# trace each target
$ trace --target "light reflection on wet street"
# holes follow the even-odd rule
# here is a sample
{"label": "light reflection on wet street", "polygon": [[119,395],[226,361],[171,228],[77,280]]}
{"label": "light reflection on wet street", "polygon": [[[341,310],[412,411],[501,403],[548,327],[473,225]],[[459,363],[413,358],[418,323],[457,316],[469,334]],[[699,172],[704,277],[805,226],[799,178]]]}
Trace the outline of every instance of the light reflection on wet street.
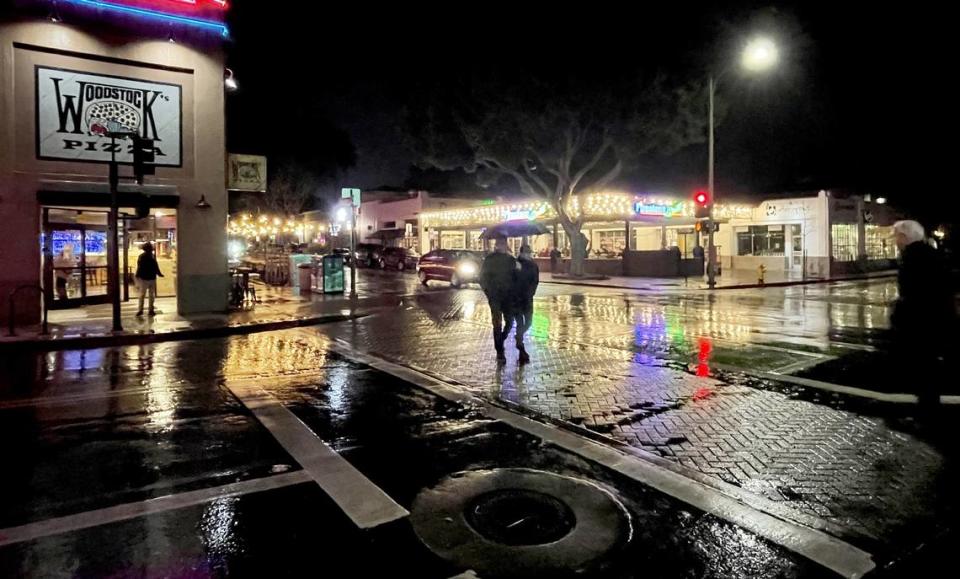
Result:
{"label": "light reflection on wet street", "polygon": [[[610,289],[541,285],[535,304],[534,322],[527,340],[533,362],[521,367],[511,351],[503,368],[495,362],[486,298],[477,290],[421,293],[406,299],[400,309],[318,330],[356,347],[467,386],[476,392],[585,429],[668,460],[687,472],[706,476],[797,512],[838,525],[847,535],[885,541],[908,536],[937,519],[934,513],[953,508],[952,493],[945,492],[954,478],[949,440],[918,435],[905,418],[914,412],[910,406],[890,407],[865,399],[759,378],[752,373],[797,372],[858,355],[886,356],[882,350],[891,300],[897,295],[891,279],[738,291],[626,292]],[[846,384],[852,377],[843,369],[819,378]]]}
{"label": "light reflection on wet street", "polygon": [[[875,553],[926,526],[942,526],[955,506],[941,492],[951,480],[952,459],[940,444],[890,426],[890,417],[837,398],[798,392],[715,371],[714,364],[769,370],[871,350],[886,322],[893,286],[884,282],[736,292],[623,293],[613,290],[542,285],[529,338],[533,364],[498,369],[491,355],[488,308],[478,290],[411,289],[400,307],[336,325],[217,339],[100,349],[0,356],[0,433],[5,441],[5,500],[0,509],[0,529],[12,529],[56,518],[270,477],[301,468],[275,439],[223,385],[226,380],[253,380],[396,501],[408,509],[419,492],[456,471],[523,466],[592,480],[617,494],[635,519],[637,534],[632,544],[588,572],[597,577],[645,576],[748,577],[820,576],[824,570],[756,535],[483,417],[476,408],[442,401],[381,372],[349,362],[328,349],[331,338],[451,380],[492,399],[503,399],[627,444],[779,504],[790,510],[829,520],[846,539]],[[268,576],[282,560],[289,575],[323,567],[337,576],[398,575],[447,578],[464,570],[429,553],[405,524],[361,534],[314,483],[228,496],[213,496],[181,508],[0,546],[0,576]]]}

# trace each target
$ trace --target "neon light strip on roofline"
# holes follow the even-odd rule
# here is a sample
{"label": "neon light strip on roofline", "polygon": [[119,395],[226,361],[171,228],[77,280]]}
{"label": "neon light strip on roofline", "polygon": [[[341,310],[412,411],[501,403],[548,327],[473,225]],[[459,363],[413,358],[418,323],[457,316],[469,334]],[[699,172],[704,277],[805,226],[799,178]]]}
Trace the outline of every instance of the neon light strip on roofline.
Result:
{"label": "neon light strip on roofline", "polygon": [[100,0],[64,0],[70,3],[94,6],[102,9],[111,10],[121,13],[130,14],[193,26],[205,29],[219,32],[223,38],[229,36],[229,29],[225,24],[218,22],[208,20],[193,18],[136,7],[116,4]]}
{"label": "neon light strip on roofline", "polygon": [[[216,4],[221,7],[225,7],[227,0],[208,0],[208,3],[212,3]],[[172,1],[196,5],[199,0],[170,0]]]}

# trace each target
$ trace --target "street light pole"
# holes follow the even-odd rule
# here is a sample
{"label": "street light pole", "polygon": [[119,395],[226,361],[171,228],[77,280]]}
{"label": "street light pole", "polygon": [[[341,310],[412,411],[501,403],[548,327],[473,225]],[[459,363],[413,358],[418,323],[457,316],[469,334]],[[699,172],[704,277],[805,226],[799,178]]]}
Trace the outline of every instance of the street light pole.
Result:
{"label": "street light pole", "polygon": [[716,285],[716,269],[717,255],[714,237],[714,213],[715,201],[714,178],[715,149],[714,140],[714,113],[715,79],[711,73],[708,79],[708,190],[709,197],[708,218],[709,227],[708,232],[708,264],[707,268],[708,278],[708,287],[713,290]]}
{"label": "street light pole", "polygon": [[350,211],[351,215],[350,224],[351,222],[351,232],[350,232],[352,264],[351,265],[351,282],[350,299],[357,299],[356,280],[357,259],[356,248],[356,218],[357,208],[352,206]]}
{"label": "street light pole", "polygon": [[[716,285],[716,278],[718,259],[714,236],[716,227],[715,214],[715,206],[716,202],[714,176],[715,154],[714,129],[715,122],[714,105],[717,79],[711,72],[708,76],[708,190],[709,196],[708,219],[709,226],[708,235],[708,287],[713,290]],[[769,38],[759,37],[754,39],[746,45],[741,58],[741,66],[750,72],[760,72],[773,66],[778,61],[778,53],[776,45]]]}

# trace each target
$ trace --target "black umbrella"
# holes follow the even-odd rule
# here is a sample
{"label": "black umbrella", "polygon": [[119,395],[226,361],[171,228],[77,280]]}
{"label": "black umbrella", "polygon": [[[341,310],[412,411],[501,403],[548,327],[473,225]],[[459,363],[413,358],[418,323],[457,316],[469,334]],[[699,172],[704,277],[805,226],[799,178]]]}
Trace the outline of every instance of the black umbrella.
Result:
{"label": "black umbrella", "polygon": [[481,239],[492,239],[500,237],[519,237],[532,236],[550,233],[549,229],[541,223],[532,221],[522,221],[518,220],[501,223],[488,228],[481,234]]}

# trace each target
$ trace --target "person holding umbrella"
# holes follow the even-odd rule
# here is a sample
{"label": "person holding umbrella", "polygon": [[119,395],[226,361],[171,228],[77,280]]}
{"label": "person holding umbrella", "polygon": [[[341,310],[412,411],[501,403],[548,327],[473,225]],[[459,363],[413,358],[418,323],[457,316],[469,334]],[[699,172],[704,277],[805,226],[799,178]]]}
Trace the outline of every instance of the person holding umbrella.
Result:
{"label": "person holding umbrella", "polygon": [[486,257],[483,263],[480,274],[480,284],[487,298],[490,308],[493,327],[493,334],[498,363],[502,364],[506,362],[504,350],[504,339],[509,333],[513,320],[513,294],[517,265],[516,260],[509,253],[506,236],[495,236],[495,248],[493,253]]}
{"label": "person holding umbrella", "polygon": [[534,260],[531,246],[525,243],[521,247],[518,257],[516,274],[514,278],[513,295],[514,302],[513,311],[516,322],[516,329],[515,333],[516,345],[519,352],[519,363],[524,364],[531,360],[525,349],[523,341],[526,332],[532,324],[533,308],[533,299],[539,283],[539,269]]}

